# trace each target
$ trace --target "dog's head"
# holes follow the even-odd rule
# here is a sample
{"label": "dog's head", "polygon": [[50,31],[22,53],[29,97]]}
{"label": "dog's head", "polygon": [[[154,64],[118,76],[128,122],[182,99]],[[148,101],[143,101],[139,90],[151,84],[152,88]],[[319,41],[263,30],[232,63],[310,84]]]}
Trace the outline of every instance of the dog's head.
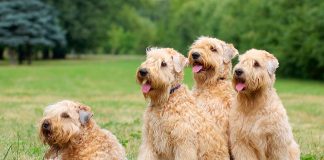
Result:
{"label": "dog's head", "polygon": [[149,97],[151,98],[160,96],[164,93],[169,91],[171,87],[182,82],[183,76],[183,70],[187,63],[187,59],[181,54],[175,50],[170,48],[148,48],[147,51],[147,55],[146,59],[140,66],[137,71],[137,81],[142,87],[142,91],[145,97]]}
{"label": "dog's head", "polygon": [[244,93],[245,92],[252,92],[256,91],[261,90],[267,87],[272,87],[275,80],[275,72],[279,65],[278,60],[271,54],[266,51],[262,50],[250,49],[243,55],[239,57],[239,62],[234,68],[234,73],[233,84],[236,90],[236,91]]}
{"label": "dog's head", "polygon": [[202,82],[214,78],[227,78],[231,71],[231,59],[238,55],[238,51],[234,47],[232,44],[228,44],[223,41],[219,40],[215,38],[205,37],[199,37],[192,45],[188,54],[189,64],[193,67],[192,70],[194,74],[195,80],[199,82],[200,81]]}
{"label": "dog's head", "polygon": [[83,127],[90,125],[91,121],[92,113],[90,107],[83,105],[79,103],[67,100],[65,100],[49,106],[45,108],[44,112],[44,116],[40,122],[39,129],[39,134],[40,138],[44,144],[47,144],[51,146],[56,146],[61,147],[68,143],[74,136],[78,135]]}

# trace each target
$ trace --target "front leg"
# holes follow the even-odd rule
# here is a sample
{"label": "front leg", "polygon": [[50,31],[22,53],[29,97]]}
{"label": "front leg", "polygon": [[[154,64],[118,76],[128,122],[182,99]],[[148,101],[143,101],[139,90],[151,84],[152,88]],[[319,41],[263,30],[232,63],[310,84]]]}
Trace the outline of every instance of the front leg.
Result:
{"label": "front leg", "polygon": [[195,133],[191,130],[191,126],[189,126],[185,124],[181,125],[180,125],[173,130],[171,134],[172,138],[173,136],[174,144],[174,154],[175,160],[196,160],[198,159],[197,152],[197,148],[196,141],[197,141],[194,135],[192,134]]}
{"label": "front leg", "polygon": [[140,148],[139,154],[138,156],[138,160],[158,160],[158,158],[156,154],[153,150],[153,149],[150,144],[145,144],[143,143]]}
{"label": "front leg", "polygon": [[147,120],[144,121],[142,136],[142,143],[139,150],[138,160],[158,160],[158,156],[157,155],[155,151],[154,153],[153,144],[153,136],[151,132],[150,134],[150,128],[148,124]]}
{"label": "front leg", "polygon": [[231,144],[231,152],[232,154],[234,159],[237,160],[258,160],[258,158],[256,154],[254,152],[253,148],[252,148],[246,143],[241,142],[237,141],[236,142]]}
{"label": "front leg", "polygon": [[190,142],[181,142],[175,146],[174,150],[175,156],[175,160],[196,160],[198,159],[197,154],[197,150],[195,145]]}
{"label": "front leg", "polygon": [[[269,158],[267,159],[276,159],[285,160],[289,160],[289,146],[287,141],[288,140],[281,136],[281,137],[272,135],[274,136],[268,137],[269,140],[267,141],[269,142],[268,147],[268,151]],[[287,138],[289,137],[285,137]]]}

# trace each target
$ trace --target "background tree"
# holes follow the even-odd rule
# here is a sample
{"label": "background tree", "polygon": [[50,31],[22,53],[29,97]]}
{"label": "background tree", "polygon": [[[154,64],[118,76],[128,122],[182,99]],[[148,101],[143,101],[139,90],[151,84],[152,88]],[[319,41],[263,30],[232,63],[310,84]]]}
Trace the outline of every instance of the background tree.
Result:
{"label": "background tree", "polygon": [[0,60],[3,60],[4,58],[4,47],[0,46]]}
{"label": "background tree", "polygon": [[[45,0],[46,5],[38,0],[2,0],[0,4],[0,46],[11,47],[23,53],[20,58],[31,57],[28,50],[43,50],[43,59],[49,58],[51,49],[54,58],[64,58],[66,52],[75,53],[137,54],[144,54],[144,49],[149,46],[172,47],[186,54],[191,43],[201,35],[212,36],[233,43],[242,53],[251,48],[265,49],[277,56],[280,61],[279,75],[303,78],[324,79],[324,31],[324,1],[320,0],[304,1],[290,1],[274,0],[270,1],[258,0],[247,0],[243,2],[239,0],[229,0],[225,1],[217,0],[126,0],[119,1],[103,0],[75,0],[71,1],[63,0]],[[65,47],[63,28],[66,32],[67,43]]]}
{"label": "background tree", "polygon": [[113,13],[109,14],[109,10],[112,9],[111,4],[116,2],[114,1],[108,2],[110,1],[84,0],[75,0],[71,1],[67,0],[44,0],[49,4],[53,6],[58,9],[59,13],[59,18],[61,26],[67,31],[66,37],[68,45],[67,48],[70,52],[81,53],[92,52],[96,52],[101,46],[102,42],[107,41],[107,28],[109,28],[109,22]]}
{"label": "background tree", "polygon": [[49,5],[45,4],[38,0],[4,0],[0,2],[0,45],[1,45],[15,49],[18,51],[18,58],[19,64],[22,64],[24,59],[28,59],[28,64],[31,64],[32,57],[35,50],[43,47],[52,48],[55,46],[65,46],[65,38],[63,30],[58,26],[58,23],[55,10],[51,7]]}

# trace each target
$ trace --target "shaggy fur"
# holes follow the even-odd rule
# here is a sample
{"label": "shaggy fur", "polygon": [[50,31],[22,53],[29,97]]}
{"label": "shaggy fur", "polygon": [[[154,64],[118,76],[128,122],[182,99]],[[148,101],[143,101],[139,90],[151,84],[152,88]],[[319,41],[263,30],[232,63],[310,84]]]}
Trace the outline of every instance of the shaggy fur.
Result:
{"label": "shaggy fur", "polygon": [[[231,59],[238,55],[238,51],[237,51],[232,44],[228,44],[223,41],[219,40],[215,38],[205,37],[201,37],[193,43],[188,54],[189,61],[191,66],[193,67],[193,71],[195,82],[192,92],[197,102],[198,106],[202,108],[212,115],[213,118],[217,125],[221,128],[226,139],[227,139],[228,135],[228,116],[235,92],[232,88],[231,83],[231,70],[232,66]],[[201,57],[194,59],[193,57],[193,53],[199,54]],[[202,68],[199,70],[195,69],[195,67],[200,67]]]}
{"label": "shaggy fur", "polygon": [[126,159],[124,149],[112,133],[99,127],[92,118],[91,108],[89,107],[73,101],[65,100],[49,106],[45,109],[43,118],[40,123],[39,136],[43,143],[51,146],[43,158],[48,159],[73,160],[122,160]]}
{"label": "shaggy fur", "polygon": [[[138,159],[141,160],[204,160],[221,159],[219,160],[229,159],[227,144],[218,129],[210,119],[209,115],[197,107],[194,100],[186,86],[182,84],[183,74],[183,69],[187,62],[187,60],[184,56],[172,49],[166,48],[155,48],[147,50],[147,57],[146,61],[142,63],[137,74],[137,82],[142,85],[144,96],[150,101],[144,115],[144,120],[142,142]],[[146,76],[142,76],[140,72],[143,68],[149,72]],[[170,89],[180,85],[180,87],[170,94]],[[146,90],[148,85],[151,90]]]}
{"label": "shaggy fur", "polygon": [[295,160],[299,159],[300,153],[298,145],[294,140],[291,127],[290,127],[285,109],[273,86],[275,81],[275,71],[279,64],[276,58],[271,54],[263,50],[251,49],[239,58],[239,62],[234,69],[234,74],[233,85],[238,92],[236,100],[230,114],[230,139],[232,152],[234,159],[239,160]]}

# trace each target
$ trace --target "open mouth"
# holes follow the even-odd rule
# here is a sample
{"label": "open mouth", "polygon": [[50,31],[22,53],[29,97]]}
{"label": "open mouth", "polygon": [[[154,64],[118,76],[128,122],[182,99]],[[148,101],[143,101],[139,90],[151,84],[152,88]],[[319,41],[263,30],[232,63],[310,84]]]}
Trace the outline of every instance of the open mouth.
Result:
{"label": "open mouth", "polygon": [[201,63],[197,62],[194,62],[193,65],[192,71],[195,73],[201,73],[199,72],[204,71],[204,67]]}
{"label": "open mouth", "polygon": [[238,79],[236,80],[237,82],[235,86],[235,89],[239,92],[244,91],[246,87],[245,82],[245,81],[241,79]]}
{"label": "open mouth", "polygon": [[147,93],[151,91],[152,89],[151,83],[149,81],[145,80],[142,82],[142,84],[141,88],[143,93]]}

